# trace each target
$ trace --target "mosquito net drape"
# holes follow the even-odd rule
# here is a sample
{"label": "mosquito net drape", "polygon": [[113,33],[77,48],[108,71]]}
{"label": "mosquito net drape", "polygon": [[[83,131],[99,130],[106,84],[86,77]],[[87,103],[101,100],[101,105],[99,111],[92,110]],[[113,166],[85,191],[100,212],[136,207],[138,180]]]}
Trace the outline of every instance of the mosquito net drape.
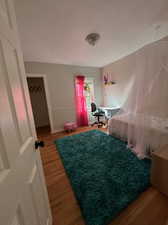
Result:
{"label": "mosquito net drape", "polygon": [[168,39],[163,39],[163,40],[152,44],[145,47],[140,50],[135,54],[134,77],[133,85],[132,86],[127,99],[116,117],[120,118],[117,127],[120,137],[127,140],[129,147],[140,157],[150,156],[148,155],[154,150],[158,150],[162,145],[168,144]]}

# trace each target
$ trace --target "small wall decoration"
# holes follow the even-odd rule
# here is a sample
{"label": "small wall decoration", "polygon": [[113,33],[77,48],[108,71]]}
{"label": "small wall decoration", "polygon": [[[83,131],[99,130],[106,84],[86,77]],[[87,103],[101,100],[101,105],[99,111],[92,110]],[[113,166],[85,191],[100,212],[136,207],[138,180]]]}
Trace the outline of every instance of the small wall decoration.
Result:
{"label": "small wall decoration", "polygon": [[88,92],[90,92],[90,87],[88,83],[85,83],[84,90]]}
{"label": "small wall decoration", "polygon": [[112,80],[112,78],[111,74],[108,73],[103,76],[104,85],[111,85],[116,84],[116,82]]}

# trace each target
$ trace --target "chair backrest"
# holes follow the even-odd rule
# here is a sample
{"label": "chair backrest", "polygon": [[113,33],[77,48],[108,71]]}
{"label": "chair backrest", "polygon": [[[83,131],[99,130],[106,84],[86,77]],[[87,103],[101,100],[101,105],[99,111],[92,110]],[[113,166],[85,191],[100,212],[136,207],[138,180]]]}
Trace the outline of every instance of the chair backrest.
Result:
{"label": "chair backrest", "polygon": [[91,112],[95,112],[97,109],[96,104],[95,103],[91,103]]}

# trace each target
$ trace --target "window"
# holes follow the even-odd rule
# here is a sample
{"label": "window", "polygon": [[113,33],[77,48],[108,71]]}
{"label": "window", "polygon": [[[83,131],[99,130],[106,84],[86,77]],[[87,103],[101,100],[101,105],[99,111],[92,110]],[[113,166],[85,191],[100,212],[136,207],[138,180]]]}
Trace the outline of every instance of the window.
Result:
{"label": "window", "polygon": [[87,78],[85,79],[84,88],[85,92],[86,102],[88,114],[88,116],[89,121],[90,123],[92,118],[91,113],[91,103],[95,101],[94,96],[94,79],[92,78]]}

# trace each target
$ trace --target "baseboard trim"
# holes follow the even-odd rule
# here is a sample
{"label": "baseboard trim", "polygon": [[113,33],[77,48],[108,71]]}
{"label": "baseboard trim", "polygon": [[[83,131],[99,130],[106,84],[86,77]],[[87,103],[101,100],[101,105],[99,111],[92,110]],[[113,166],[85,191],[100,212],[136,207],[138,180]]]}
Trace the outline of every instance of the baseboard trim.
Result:
{"label": "baseboard trim", "polygon": [[52,134],[60,132],[63,132],[65,130],[63,129],[59,129],[55,130],[52,130],[51,133]]}

